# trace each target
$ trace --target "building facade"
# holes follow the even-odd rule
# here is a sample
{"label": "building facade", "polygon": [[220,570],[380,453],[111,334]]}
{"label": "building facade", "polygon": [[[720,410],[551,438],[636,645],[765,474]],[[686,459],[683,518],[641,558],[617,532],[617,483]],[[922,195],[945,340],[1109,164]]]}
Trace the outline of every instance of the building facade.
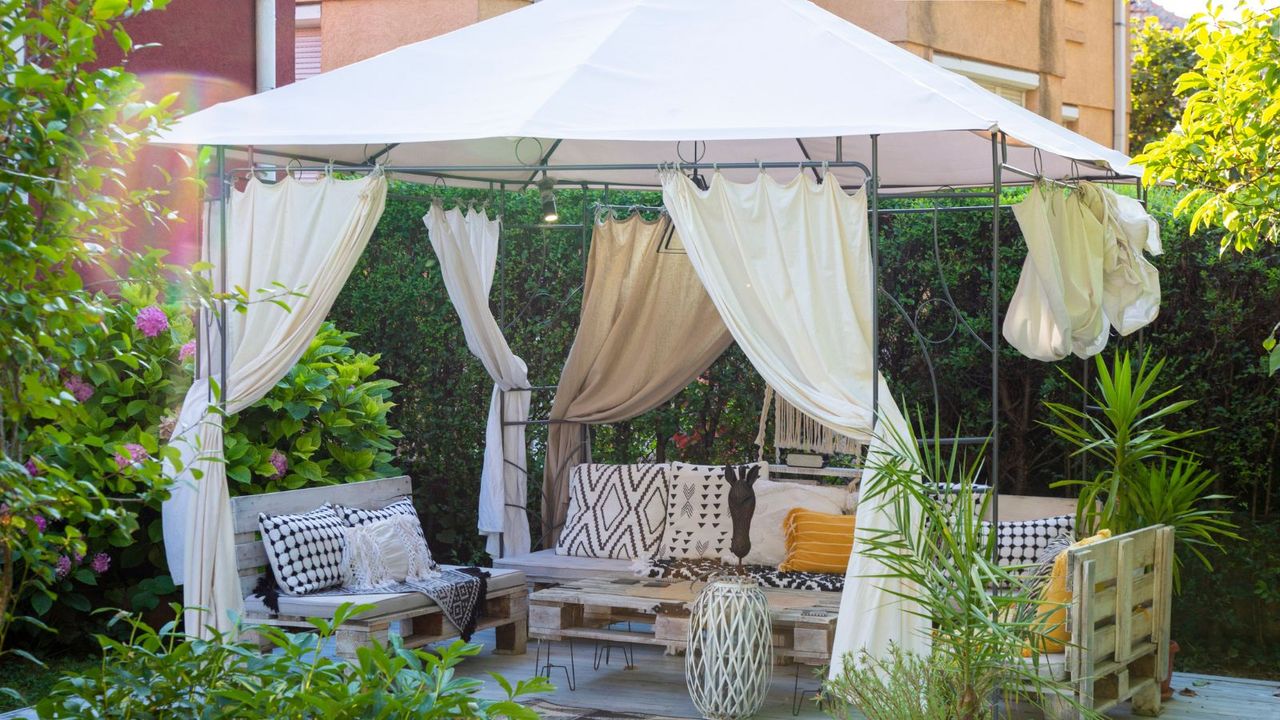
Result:
{"label": "building facade", "polygon": [[[920,56],[970,78],[986,88],[1105,145],[1123,150],[1127,131],[1127,0],[815,0],[820,6]],[[298,79],[377,55],[398,46],[432,37],[529,4],[534,0],[298,0]]]}

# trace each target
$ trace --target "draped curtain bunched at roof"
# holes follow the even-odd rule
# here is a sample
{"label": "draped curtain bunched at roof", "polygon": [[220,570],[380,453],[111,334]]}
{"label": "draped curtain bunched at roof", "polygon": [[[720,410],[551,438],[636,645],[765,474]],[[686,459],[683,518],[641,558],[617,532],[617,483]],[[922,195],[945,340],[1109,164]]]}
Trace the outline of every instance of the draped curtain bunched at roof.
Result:
{"label": "draped curtain bunched at roof", "polygon": [[594,226],[588,261],[579,327],[559,382],[551,411],[543,490],[544,547],[554,547],[568,509],[568,475],[571,464],[584,460],[581,425],[624,421],[662,405],[690,383],[726,349],[733,340],[685,255],[658,251],[669,225],[633,216],[620,222],[611,218]]}
{"label": "draped curtain bunched at roof", "polygon": [[423,218],[432,247],[438,257],[445,286],[460,320],[469,350],[479,359],[494,382],[486,425],[484,458],[480,487],[478,529],[486,538],[486,551],[493,557],[527,554],[531,547],[528,519],[525,511],[527,487],[525,428],[530,402],[527,365],[512,352],[488,304],[498,255],[500,220],[490,220],[485,213],[454,208],[447,211],[437,202]]}
{"label": "draped curtain bunched at roof", "polygon": [[[793,406],[843,436],[870,439],[873,454],[887,451],[884,438],[910,438],[910,431],[881,376],[874,376],[872,299],[874,264],[869,240],[866,196],[862,190],[850,197],[831,174],[820,185],[802,174],[783,186],[764,174],[751,184],[732,183],[717,174],[704,192],[680,172],[663,174],[664,201],[693,266],[731,335],[771,388]],[[930,646],[927,621],[912,602],[902,599],[912,593],[899,579],[876,577],[886,572],[881,563],[861,554],[855,540],[841,606],[833,658],[865,650],[876,657],[885,657],[890,643],[926,657]],[[891,514],[884,501],[859,503],[855,533],[894,529]],[[880,478],[868,469],[862,479],[863,496],[892,497],[894,493],[873,493]]]}
{"label": "draped curtain bunched at roof", "polygon": [[1113,327],[1122,337],[1143,328],[1158,316],[1160,300],[1159,271],[1145,258],[1144,253],[1161,254],[1158,226],[1138,200],[1086,181],[1070,191],[1039,182],[1013,210],[1027,245],[1028,254],[1003,324],[1003,337],[1024,356],[1041,361],[1057,361],[1072,353],[1084,359],[1103,351]]}
{"label": "draped curtain bunched at roof", "polygon": [[[243,287],[251,293],[245,313],[231,312],[226,319],[227,379],[205,373],[194,382],[184,401],[172,443],[180,451],[181,469],[166,463],[167,474],[175,480],[172,493],[163,508],[164,541],[172,577],[184,586],[186,632],[208,638],[208,625],[224,632],[232,628],[230,613],[241,611],[243,600],[234,554],[232,522],[224,461],[222,416],[210,409],[211,382],[223,390],[227,414],[235,414],[262,398],[296,363],[311,342],[367,243],[385,206],[387,180],[380,171],[356,180],[338,180],[327,176],[316,182],[302,182],[290,177],[269,185],[251,177],[244,192],[232,192],[226,207],[226,267],[214,258],[213,277],[225,272],[227,288]],[[302,295],[278,298],[289,304],[289,312],[257,295],[254,290],[272,287],[275,282]],[[213,210],[209,225],[216,225],[217,208]],[[219,232],[207,232],[205,237],[218,238]]]}

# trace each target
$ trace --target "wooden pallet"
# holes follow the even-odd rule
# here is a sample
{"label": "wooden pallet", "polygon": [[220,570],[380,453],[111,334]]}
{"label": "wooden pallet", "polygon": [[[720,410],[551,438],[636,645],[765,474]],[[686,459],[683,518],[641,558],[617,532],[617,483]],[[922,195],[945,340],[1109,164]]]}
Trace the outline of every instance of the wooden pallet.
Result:
{"label": "wooden pallet", "polygon": [[[661,646],[673,651],[683,651],[687,642],[689,607],[705,583],[658,581],[619,583],[605,578],[577,581],[536,591],[530,596],[529,619],[530,638],[550,640],[581,639],[625,642]],[[822,665],[830,661],[840,598],[839,593],[762,588],[768,600],[772,623],[775,658],[805,665]],[[646,630],[615,629],[624,621],[647,626]]]}

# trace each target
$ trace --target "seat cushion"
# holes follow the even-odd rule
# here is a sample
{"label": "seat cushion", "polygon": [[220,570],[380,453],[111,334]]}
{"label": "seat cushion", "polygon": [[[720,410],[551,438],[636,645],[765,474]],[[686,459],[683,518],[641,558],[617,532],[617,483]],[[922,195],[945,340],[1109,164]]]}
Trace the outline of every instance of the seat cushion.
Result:
{"label": "seat cushion", "polygon": [[1020,657],[1016,660],[1029,667],[1034,666],[1037,674],[1041,679],[1061,681],[1068,679],[1068,675],[1066,663],[1066,656],[1064,652],[1042,653],[1035,657]]}
{"label": "seat cushion", "polygon": [[522,571],[531,582],[556,583],[595,578],[611,579],[630,576],[635,561],[622,559],[592,558],[557,554],[554,549],[545,549],[525,554],[494,559],[494,567]]}
{"label": "seat cushion", "polygon": [[[294,596],[280,594],[279,599],[280,615],[307,617],[331,617],[336,609],[344,603],[371,604],[376,607],[360,615],[367,617],[391,614],[435,606],[435,602],[420,592],[403,593],[302,595]],[[489,594],[525,585],[525,575],[518,570],[489,569],[488,590]],[[262,617],[274,614],[263,603],[261,599],[251,594],[245,598],[245,613],[250,616]],[[460,566],[445,566],[440,567],[456,569]]]}

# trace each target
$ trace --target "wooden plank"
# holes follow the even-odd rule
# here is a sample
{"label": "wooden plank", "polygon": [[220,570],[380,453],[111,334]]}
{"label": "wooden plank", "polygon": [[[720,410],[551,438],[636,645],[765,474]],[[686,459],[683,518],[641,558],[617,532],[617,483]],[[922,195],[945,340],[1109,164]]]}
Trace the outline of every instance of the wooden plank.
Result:
{"label": "wooden plank", "polygon": [[[1157,576],[1151,573],[1147,573],[1131,583],[1131,595],[1130,599],[1131,607],[1153,607]],[[1111,586],[1094,593],[1094,623],[1097,624],[1113,620],[1119,606],[1116,601],[1116,586]]]}
{"label": "wooden plank", "polygon": [[1115,550],[1121,540],[1131,540],[1130,553],[1134,567],[1153,564],[1157,534],[1152,527],[1111,538],[1110,540],[1069,550],[1069,564],[1089,560],[1095,562],[1094,579],[1095,584],[1107,584],[1115,580],[1117,571],[1117,560]]}
{"label": "wooden plank", "polygon": [[1155,588],[1151,611],[1155,625],[1151,633],[1158,646],[1156,661],[1156,677],[1162,682],[1167,677],[1170,663],[1169,658],[1172,594],[1172,580],[1174,561],[1174,533],[1171,527],[1164,526],[1159,529],[1154,564]]}
{"label": "wooden plank", "polygon": [[378,509],[397,497],[412,495],[412,485],[409,476],[398,476],[351,483],[305,488],[294,490],[231,498],[233,528],[235,533],[256,532],[259,513],[276,514],[306,512],[328,502],[369,509]]}
{"label": "wooden plank", "polygon": [[1084,620],[1092,617],[1092,594],[1091,590],[1094,586],[1095,560],[1085,560],[1079,564],[1076,587],[1087,590],[1075,593],[1076,611],[1073,615],[1080,620],[1072,619],[1073,627],[1073,640],[1077,643],[1079,658],[1077,664],[1079,673],[1070,678],[1077,685],[1076,698],[1080,705],[1091,708],[1095,707],[1094,688],[1094,660],[1095,636],[1091,621]]}
{"label": "wooden plank", "polygon": [[[1132,573],[1134,558],[1131,551],[1135,540],[1131,537],[1124,537],[1116,541],[1116,557],[1117,575],[1115,589],[1115,635],[1114,656],[1117,662],[1124,662],[1129,659],[1132,642],[1130,635],[1132,620]],[[1123,690],[1119,695],[1124,696]]]}

